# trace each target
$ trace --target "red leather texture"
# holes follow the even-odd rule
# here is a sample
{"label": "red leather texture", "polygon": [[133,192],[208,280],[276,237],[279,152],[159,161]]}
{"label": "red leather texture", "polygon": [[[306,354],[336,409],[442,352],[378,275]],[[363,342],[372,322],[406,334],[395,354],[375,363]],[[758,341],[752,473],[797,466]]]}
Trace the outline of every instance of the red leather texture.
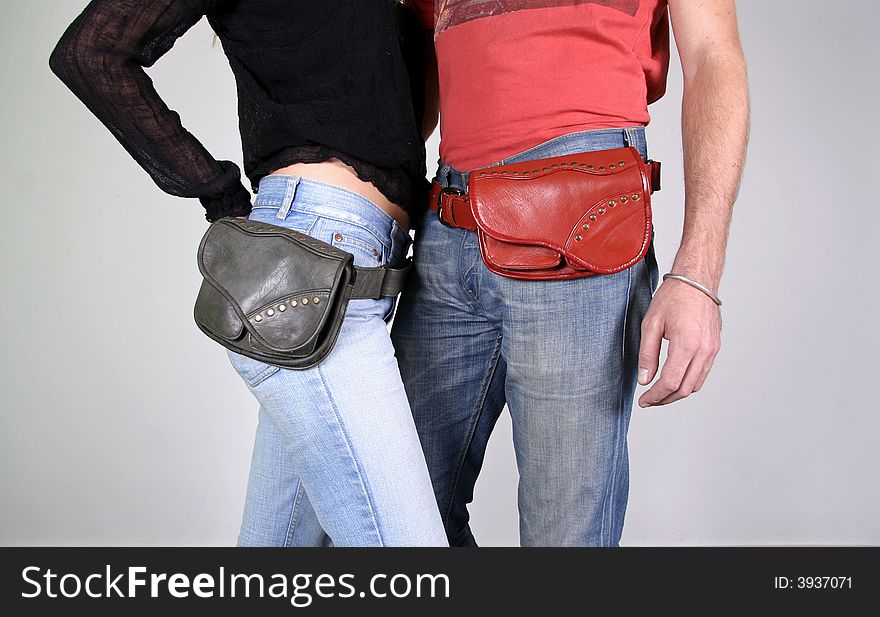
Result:
{"label": "red leather texture", "polygon": [[[659,163],[646,165],[635,148],[619,148],[498,166],[473,172],[469,184],[469,207],[477,228],[482,256],[488,268],[497,274],[522,279],[555,280],[618,272],[635,264],[646,254],[651,236],[651,200],[652,184],[659,184]],[[456,218],[464,219],[465,201],[459,196],[454,207]]]}

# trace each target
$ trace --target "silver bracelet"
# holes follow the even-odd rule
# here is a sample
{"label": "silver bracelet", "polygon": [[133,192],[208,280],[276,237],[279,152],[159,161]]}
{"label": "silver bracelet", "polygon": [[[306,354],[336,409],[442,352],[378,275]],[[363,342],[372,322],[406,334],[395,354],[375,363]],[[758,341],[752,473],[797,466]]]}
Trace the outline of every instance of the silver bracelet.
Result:
{"label": "silver bracelet", "polygon": [[718,307],[722,306],[722,302],[718,296],[707,287],[694,280],[682,275],[671,273],[667,273],[663,275],[662,280],[665,281],[670,278],[675,279],[690,285],[707,295]]}

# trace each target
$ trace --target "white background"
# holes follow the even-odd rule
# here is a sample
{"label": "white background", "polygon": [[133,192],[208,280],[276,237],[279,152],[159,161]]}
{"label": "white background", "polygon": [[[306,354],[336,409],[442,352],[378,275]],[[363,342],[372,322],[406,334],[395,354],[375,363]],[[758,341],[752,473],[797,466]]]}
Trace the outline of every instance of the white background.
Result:
{"label": "white background", "polygon": [[[194,252],[206,225],[200,204],[164,195],[47,68],[48,53],[85,1],[3,2],[0,181],[3,203],[0,255],[3,334],[0,355],[0,544],[230,545],[236,541],[258,406],[228,363],[224,350],[198,332],[190,313],[199,281]],[[698,395],[668,408],[635,411],[629,440],[633,471],[624,545],[880,544],[880,502],[877,385],[877,273],[878,82],[880,59],[874,42],[880,9],[875,1],[741,0],[740,21],[752,86],[753,128],[746,173],[734,219],[724,284],[724,348],[706,388]],[[159,91],[215,156],[240,161],[233,81],[220,47],[211,47],[211,32],[203,20],[151,72]],[[664,162],[664,187],[655,200],[658,257],[662,272],[671,262],[679,237],[683,204],[678,121],[682,77],[674,59],[666,97],[653,107],[648,137],[651,156]],[[495,430],[472,509],[474,533],[483,545],[517,544],[516,474],[506,413]],[[430,172],[436,159],[437,135],[429,143]]]}

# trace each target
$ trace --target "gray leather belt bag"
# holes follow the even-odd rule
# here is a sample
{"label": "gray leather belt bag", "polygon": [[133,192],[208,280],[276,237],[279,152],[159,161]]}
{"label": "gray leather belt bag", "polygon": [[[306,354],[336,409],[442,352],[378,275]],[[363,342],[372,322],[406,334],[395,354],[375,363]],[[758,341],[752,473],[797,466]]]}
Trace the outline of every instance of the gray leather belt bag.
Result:
{"label": "gray leather belt bag", "polygon": [[212,223],[201,241],[198,252],[198,267],[204,278],[194,308],[194,318],[200,329],[211,338],[231,350],[254,359],[286,368],[303,369],[315,366],[329,354],[337,339],[349,300],[355,298],[379,299],[384,296],[395,296],[402,290],[411,267],[409,262],[402,268],[365,268],[353,266],[353,255],[296,231],[274,225],[233,218],[223,218]]}

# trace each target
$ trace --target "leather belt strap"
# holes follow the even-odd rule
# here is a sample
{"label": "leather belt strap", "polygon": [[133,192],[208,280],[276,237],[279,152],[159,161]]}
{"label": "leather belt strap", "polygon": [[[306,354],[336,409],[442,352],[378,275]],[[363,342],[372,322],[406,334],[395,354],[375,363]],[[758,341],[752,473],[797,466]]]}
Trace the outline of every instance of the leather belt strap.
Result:
{"label": "leather belt strap", "polygon": [[468,195],[464,192],[457,189],[444,188],[435,180],[432,184],[429,200],[429,206],[438,216],[440,222],[447,226],[460,228],[472,231],[478,230],[470,204]]}
{"label": "leather belt strap", "polygon": [[[435,179],[432,183],[429,199],[429,206],[438,216],[440,222],[447,226],[473,231],[477,231],[477,226],[467,193],[458,189],[448,187],[444,188]],[[661,165],[659,161],[647,161],[646,165],[650,181],[652,193],[660,190]]]}
{"label": "leather belt strap", "polygon": [[373,268],[361,267],[356,267],[351,299],[372,299],[376,300],[386,296],[397,296],[404,288],[412,267],[412,262],[408,261],[402,268],[377,267]]}

